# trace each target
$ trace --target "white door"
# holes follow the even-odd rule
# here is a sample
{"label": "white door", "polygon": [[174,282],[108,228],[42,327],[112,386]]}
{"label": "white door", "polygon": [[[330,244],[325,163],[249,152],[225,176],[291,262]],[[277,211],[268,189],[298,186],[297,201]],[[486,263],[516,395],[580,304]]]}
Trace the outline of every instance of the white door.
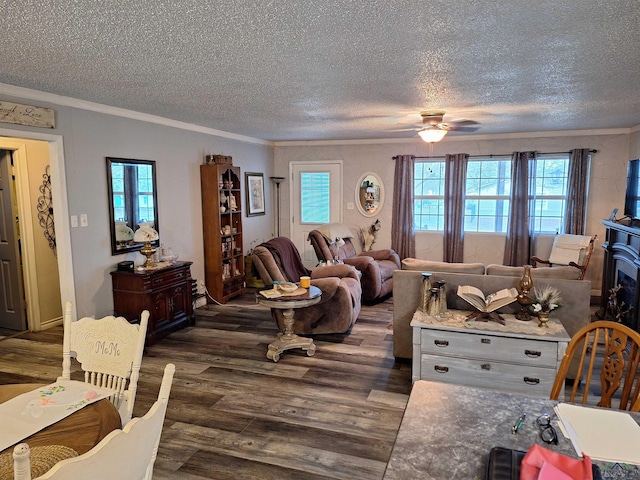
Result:
{"label": "white door", "polygon": [[290,226],[291,238],[301,255],[304,265],[308,268],[314,267],[318,262],[317,258],[313,249],[307,238],[310,231],[323,224],[342,221],[342,161],[333,161],[331,162],[291,162],[289,167],[291,180],[290,199],[291,222]]}

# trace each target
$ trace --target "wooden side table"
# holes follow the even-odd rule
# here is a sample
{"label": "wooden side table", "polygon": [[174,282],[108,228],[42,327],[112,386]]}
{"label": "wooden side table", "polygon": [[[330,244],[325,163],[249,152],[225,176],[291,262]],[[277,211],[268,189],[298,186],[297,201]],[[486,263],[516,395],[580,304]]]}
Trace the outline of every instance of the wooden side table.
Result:
{"label": "wooden side table", "polygon": [[256,296],[258,303],[270,308],[280,309],[283,311],[285,330],[277,334],[277,339],[269,345],[266,357],[276,362],[280,359],[280,354],[286,350],[294,348],[301,348],[306,351],[308,356],[313,356],[315,352],[316,347],[311,338],[300,337],[293,333],[293,321],[294,309],[307,307],[315,304],[320,301],[322,292],[318,287],[310,286],[305,293],[294,296],[284,296],[276,298],[268,299],[257,292]]}

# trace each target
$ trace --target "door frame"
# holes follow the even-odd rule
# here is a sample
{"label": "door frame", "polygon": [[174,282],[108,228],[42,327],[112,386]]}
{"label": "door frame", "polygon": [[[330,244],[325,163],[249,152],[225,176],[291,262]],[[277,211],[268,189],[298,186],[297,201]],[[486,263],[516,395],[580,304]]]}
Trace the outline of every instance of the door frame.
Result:
{"label": "door frame", "polygon": [[56,245],[62,308],[63,312],[66,301],[72,301],[72,316],[76,319],[76,302],[72,252],[70,234],[69,213],[64,160],[63,137],[58,135],[0,128],[0,148],[14,151],[14,165],[17,170],[16,192],[19,215],[24,224],[31,227],[21,229],[21,235],[24,240],[22,247],[23,273],[29,330],[36,331],[63,323],[61,319],[42,325],[38,302],[34,301],[38,294],[36,278],[34,239],[32,216],[29,208],[30,202],[28,185],[26,144],[21,139],[48,141],[53,207],[55,214]]}

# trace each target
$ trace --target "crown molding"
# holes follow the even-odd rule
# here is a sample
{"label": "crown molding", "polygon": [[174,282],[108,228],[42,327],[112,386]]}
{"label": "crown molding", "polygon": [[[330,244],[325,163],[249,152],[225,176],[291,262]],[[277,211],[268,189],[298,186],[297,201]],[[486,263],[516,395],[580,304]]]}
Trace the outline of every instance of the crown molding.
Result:
{"label": "crown molding", "polygon": [[83,100],[21,87],[7,84],[0,83],[0,94],[10,95],[21,98],[90,111],[166,126],[243,142],[269,146],[273,146],[273,142],[210,128],[157,116]]}

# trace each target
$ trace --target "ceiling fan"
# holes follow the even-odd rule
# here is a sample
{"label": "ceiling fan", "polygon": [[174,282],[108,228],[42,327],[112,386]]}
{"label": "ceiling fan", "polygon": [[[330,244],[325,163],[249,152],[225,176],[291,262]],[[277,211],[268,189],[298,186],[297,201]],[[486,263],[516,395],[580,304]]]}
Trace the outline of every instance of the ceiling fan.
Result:
{"label": "ceiling fan", "polygon": [[418,133],[425,142],[434,143],[443,139],[446,134],[450,131],[473,132],[479,129],[478,122],[470,120],[461,120],[444,123],[443,119],[445,112],[441,110],[433,110],[431,111],[424,111],[420,112],[424,126]]}

